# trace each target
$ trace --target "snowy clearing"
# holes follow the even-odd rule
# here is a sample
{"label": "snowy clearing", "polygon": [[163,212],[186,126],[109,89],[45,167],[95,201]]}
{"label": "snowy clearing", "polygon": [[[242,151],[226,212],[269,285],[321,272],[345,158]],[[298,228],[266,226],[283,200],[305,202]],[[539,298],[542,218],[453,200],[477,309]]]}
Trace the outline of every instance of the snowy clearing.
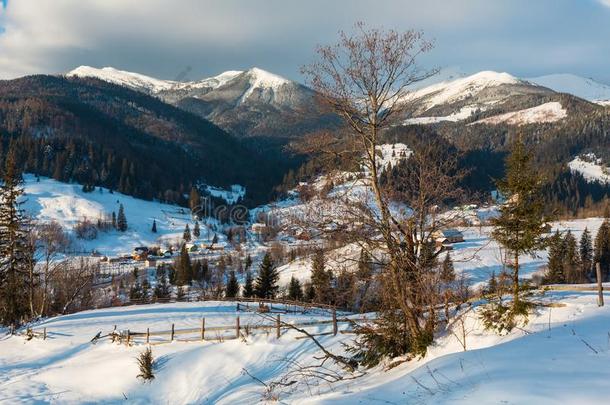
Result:
{"label": "snowy clearing", "polygon": [[567,112],[559,102],[548,102],[535,107],[503,114],[482,119],[468,125],[483,124],[490,124],[495,125],[501,123],[505,123],[511,125],[523,125],[535,123],[549,123],[559,121],[567,116]]}
{"label": "snowy clearing", "polygon": [[598,163],[584,160],[579,157],[577,157],[568,163],[570,170],[580,173],[587,180],[592,182],[596,181],[602,183],[610,183],[610,170],[606,167]]}

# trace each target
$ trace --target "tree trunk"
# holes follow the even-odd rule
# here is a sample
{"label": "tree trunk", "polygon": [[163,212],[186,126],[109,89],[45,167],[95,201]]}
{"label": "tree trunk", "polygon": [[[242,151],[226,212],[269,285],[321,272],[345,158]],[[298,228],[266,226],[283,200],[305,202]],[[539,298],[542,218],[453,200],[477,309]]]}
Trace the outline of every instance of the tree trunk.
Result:
{"label": "tree trunk", "polygon": [[519,254],[515,253],[514,261],[513,280],[513,309],[515,309],[516,310],[519,305]]}

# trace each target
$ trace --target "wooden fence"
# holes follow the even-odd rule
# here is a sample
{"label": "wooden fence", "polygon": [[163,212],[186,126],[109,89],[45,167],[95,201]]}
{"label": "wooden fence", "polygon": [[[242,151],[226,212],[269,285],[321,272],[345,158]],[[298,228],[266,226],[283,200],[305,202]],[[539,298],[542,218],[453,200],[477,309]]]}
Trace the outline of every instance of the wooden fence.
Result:
{"label": "wooden fence", "polygon": [[[144,331],[116,330],[109,334],[108,338],[115,342],[127,345],[140,344],[156,345],[176,342],[225,341],[248,336],[258,331],[262,331],[275,334],[276,339],[281,338],[283,330],[298,329],[320,326],[333,326],[330,332],[312,334],[313,336],[330,335],[335,336],[339,333],[351,333],[350,326],[357,322],[369,322],[374,320],[367,318],[337,319],[335,311],[331,320],[310,321],[294,323],[283,322],[279,313],[273,317],[273,322],[253,325],[243,325],[239,316],[235,317],[235,321],[232,325],[212,326],[206,326],[206,319],[202,317],[200,327],[194,328],[176,329],[175,324],[171,324],[171,328],[159,331],[151,331],[149,327]],[[348,324],[348,328],[340,331],[339,324]],[[179,335],[189,335],[189,337],[178,339]],[[264,317],[271,321],[271,316],[268,315]]]}

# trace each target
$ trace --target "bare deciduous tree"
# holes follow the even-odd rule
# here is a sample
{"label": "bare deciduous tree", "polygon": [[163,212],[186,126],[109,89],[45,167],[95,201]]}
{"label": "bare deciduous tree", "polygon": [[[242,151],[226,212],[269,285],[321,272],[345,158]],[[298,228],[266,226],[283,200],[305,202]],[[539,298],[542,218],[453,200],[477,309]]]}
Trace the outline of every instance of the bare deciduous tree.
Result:
{"label": "bare deciduous tree", "polygon": [[383,305],[377,327],[360,329],[369,336],[364,341],[392,345],[391,355],[407,352],[423,353],[432,340],[436,321],[435,308],[440,302],[437,291],[438,269],[433,260],[441,252],[433,243],[433,233],[445,224],[437,216],[439,208],[455,196],[456,158],[445,151],[433,140],[425,140],[412,147],[412,154],[395,173],[400,179],[401,188],[390,187],[381,180],[380,174],[388,168],[379,156],[384,132],[407,117],[413,106],[409,99],[409,86],[433,75],[437,71],[421,70],[416,63],[418,57],[433,48],[420,31],[401,32],[368,29],[363,23],[357,23],[354,34],[340,33],[340,40],[336,45],[318,47],[318,60],[302,69],[309,83],[323,99],[345,121],[345,127],[336,133],[312,135],[297,147],[299,151],[315,154],[332,165],[338,162],[360,170],[359,178],[350,182],[351,188],[343,195],[334,194],[335,203],[329,216],[319,207],[313,217],[304,216],[310,224],[314,221],[320,234],[331,233],[333,238],[341,237],[347,243],[353,243],[368,253],[381,272],[379,276]]}

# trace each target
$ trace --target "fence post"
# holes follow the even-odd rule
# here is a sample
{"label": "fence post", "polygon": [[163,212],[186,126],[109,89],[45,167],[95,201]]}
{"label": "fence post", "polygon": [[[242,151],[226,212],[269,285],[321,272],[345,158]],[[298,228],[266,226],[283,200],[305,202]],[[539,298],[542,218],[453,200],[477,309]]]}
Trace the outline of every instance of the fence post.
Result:
{"label": "fence post", "polygon": [[126,342],[126,346],[129,346],[130,342],[130,332],[128,328],[127,333]]}
{"label": "fence post", "polygon": [[205,340],[205,318],[202,318],[201,329],[201,339],[202,341]]}
{"label": "fence post", "polygon": [[598,306],[603,307],[604,305],[603,289],[601,271],[601,266],[599,262],[597,262],[596,265],[596,275],[597,279],[598,295]]}
{"label": "fence post", "polygon": [[276,338],[278,339],[280,338],[281,328],[281,321],[280,314],[278,314],[276,318]]}
{"label": "fence post", "polygon": [[147,328],[146,337],[146,344],[149,344],[150,333],[149,328]]}
{"label": "fence post", "polygon": [[236,321],[236,338],[239,338],[240,328],[240,318],[241,317],[237,316]]}
{"label": "fence post", "polygon": [[170,341],[174,342],[173,341],[174,339],[175,327],[173,323],[172,322],[171,330]]}
{"label": "fence post", "polygon": [[333,335],[337,336],[338,328],[337,323],[336,310],[334,307],[332,312],[333,330]]}
{"label": "fence post", "polygon": [[47,334],[47,330],[45,326],[43,329],[43,340],[46,340]]}

